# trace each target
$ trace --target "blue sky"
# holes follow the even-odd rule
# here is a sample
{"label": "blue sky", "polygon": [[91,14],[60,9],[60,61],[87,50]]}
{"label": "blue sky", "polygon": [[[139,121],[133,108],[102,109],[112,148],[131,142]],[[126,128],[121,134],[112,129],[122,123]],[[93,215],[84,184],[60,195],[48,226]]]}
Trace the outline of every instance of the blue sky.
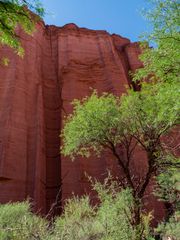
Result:
{"label": "blue sky", "polygon": [[102,30],[106,30],[111,33],[115,33],[131,39],[131,41],[137,41],[141,33],[148,30],[148,24],[146,20],[142,17],[140,13],[143,7],[145,7],[147,2],[146,0],[42,0],[44,6],[47,13],[44,19],[47,24],[51,24],[59,26],[62,26],[68,23],[75,23],[80,27],[84,27],[92,29]]}

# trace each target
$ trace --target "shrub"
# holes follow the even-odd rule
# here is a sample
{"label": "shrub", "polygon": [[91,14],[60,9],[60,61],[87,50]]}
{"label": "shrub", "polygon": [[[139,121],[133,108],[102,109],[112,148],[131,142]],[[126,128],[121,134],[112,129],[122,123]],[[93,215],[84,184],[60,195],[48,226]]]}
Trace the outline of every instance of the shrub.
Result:
{"label": "shrub", "polygon": [[90,205],[90,201],[88,196],[85,196],[80,198],[76,197],[72,197],[74,198],[68,200],[65,205],[64,212],[61,217],[58,217],[55,222],[54,233],[52,237],[52,239],[65,240],[77,240],[100,239],[98,235],[102,233],[99,229],[98,223],[96,220],[96,215],[95,208],[94,208]]}
{"label": "shrub", "polygon": [[0,239],[3,240],[19,240],[19,239],[23,240],[32,239],[30,240],[37,239],[47,239],[47,223],[45,219],[39,217],[34,214],[32,214],[30,210],[30,206],[29,202],[25,201],[27,202],[23,202],[3,204],[0,205]]}
{"label": "shrub", "polygon": [[169,220],[167,223],[161,223],[156,230],[162,237],[163,235],[163,237],[168,239],[168,237],[172,240],[176,240],[180,239],[180,211],[177,211]]}
{"label": "shrub", "polygon": [[108,178],[103,184],[97,181],[93,184],[93,189],[97,192],[99,204],[94,207],[90,204],[90,200],[89,196],[84,196],[80,198],[74,196],[73,198],[68,200],[65,206],[63,215],[56,219],[52,236],[51,234],[51,239],[56,240],[125,240],[123,239],[129,240],[154,239],[150,237],[150,232],[149,223],[151,219],[149,215],[142,215],[141,221],[142,220],[141,224],[137,226],[133,225],[134,205],[134,199],[130,189],[126,189],[120,190],[118,183]]}

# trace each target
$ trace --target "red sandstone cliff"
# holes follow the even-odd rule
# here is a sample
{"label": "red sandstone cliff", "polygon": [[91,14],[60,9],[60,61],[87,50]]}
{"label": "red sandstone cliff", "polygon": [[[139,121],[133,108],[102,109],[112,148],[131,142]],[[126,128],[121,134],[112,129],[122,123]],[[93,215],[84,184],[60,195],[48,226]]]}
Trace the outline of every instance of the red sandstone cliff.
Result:
{"label": "red sandstone cliff", "polygon": [[[4,203],[10,201],[24,200],[28,197],[32,198],[36,205],[36,209],[41,209],[42,212],[47,212],[55,201],[61,198],[59,190],[61,186],[62,192],[62,199],[68,198],[73,192],[80,195],[88,191],[89,185],[84,176],[85,171],[90,175],[103,179],[107,168],[112,170],[117,169],[116,162],[112,160],[108,154],[104,154],[100,159],[93,157],[87,160],[81,159],[77,159],[73,162],[69,159],[62,157],[59,152],[60,144],[59,134],[62,127],[64,116],[72,111],[71,103],[74,98],[81,98],[92,93],[92,88],[98,90],[98,92],[111,92],[118,95],[125,92],[126,86],[131,84],[131,80],[128,74],[130,70],[133,71],[141,66],[138,57],[140,50],[137,43],[132,43],[127,39],[117,35],[111,35],[105,31],[97,31],[80,28],[73,24],[69,24],[62,27],[46,26],[39,22],[36,33],[32,36],[28,36],[21,32],[20,33],[25,51],[25,56],[22,60],[14,54],[11,49],[5,48],[0,49],[0,56],[8,55],[10,59],[10,63],[8,67],[0,66],[0,202]],[[138,171],[144,171],[145,163],[143,152],[136,153],[139,160]]]}

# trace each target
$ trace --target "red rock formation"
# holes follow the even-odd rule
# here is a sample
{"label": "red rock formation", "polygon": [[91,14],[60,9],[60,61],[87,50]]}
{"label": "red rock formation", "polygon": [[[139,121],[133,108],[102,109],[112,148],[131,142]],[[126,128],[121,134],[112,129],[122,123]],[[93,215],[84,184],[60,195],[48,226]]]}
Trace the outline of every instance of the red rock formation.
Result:
{"label": "red rock formation", "polygon": [[[32,36],[28,36],[21,32],[22,40],[25,51],[25,57],[22,59],[17,56],[8,48],[2,48],[0,51],[0,56],[8,55],[10,62],[8,67],[0,66],[0,202],[16,201],[26,199],[28,196],[34,200],[36,209],[41,209],[42,212],[47,212],[55,201],[61,198],[61,193],[63,200],[69,197],[74,193],[80,195],[89,190],[89,185],[84,175],[85,170],[91,176],[103,179],[107,168],[114,169],[118,169],[115,161],[111,159],[109,155],[105,154],[98,160],[95,156],[90,159],[77,159],[73,163],[71,160],[61,156],[59,152],[60,142],[59,134],[62,127],[62,120],[64,116],[72,111],[71,101],[76,98],[82,99],[85,96],[90,95],[93,89],[97,89],[99,93],[106,92],[111,92],[117,95],[124,93],[127,85],[130,85],[131,81],[128,73],[142,66],[138,58],[140,51],[138,44],[132,43],[127,39],[115,34],[111,35],[105,31],[96,31],[83,28],[79,28],[74,24],[69,24],[62,27],[46,26],[39,22],[36,33]],[[144,154],[139,163],[138,167],[142,172],[145,166]],[[58,192],[62,182],[62,193]],[[142,153],[137,153],[137,157],[141,157]]]}

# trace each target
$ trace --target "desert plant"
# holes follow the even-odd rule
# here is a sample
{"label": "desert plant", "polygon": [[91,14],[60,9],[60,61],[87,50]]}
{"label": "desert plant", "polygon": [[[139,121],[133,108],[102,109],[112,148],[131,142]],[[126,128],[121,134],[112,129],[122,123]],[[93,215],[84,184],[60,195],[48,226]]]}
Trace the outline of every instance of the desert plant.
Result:
{"label": "desert plant", "polygon": [[63,240],[77,240],[100,239],[98,235],[102,232],[99,230],[98,223],[96,220],[96,213],[95,208],[91,206],[89,197],[88,196],[84,196],[80,198],[75,196],[71,199],[67,200],[66,205],[65,203],[64,211],[61,217],[58,217],[55,222],[54,230],[54,234],[52,235],[52,239]]}
{"label": "desert plant", "polygon": [[176,211],[172,217],[171,217],[167,223],[165,222],[161,223],[156,230],[163,238],[164,236],[164,239],[172,240],[176,240],[180,239],[180,211]]}
{"label": "desert plant", "polygon": [[30,204],[27,200],[26,202],[23,202],[3,204],[0,205],[0,239],[3,240],[25,240],[29,239],[34,240],[48,239],[47,236],[47,222],[46,220],[42,218],[37,216],[30,211]]}
{"label": "desert plant", "polygon": [[97,181],[93,181],[92,187],[97,193],[97,201],[99,203],[95,206],[91,205],[89,196],[84,196],[80,198],[75,196],[71,199],[66,202],[62,216],[56,219],[51,239],[56,240],[124,240],[124,239],[128,240],[153,239],[151,237],[149,224],[151,219],[151,214],[142,214],[140,223],[137,227],[133,223],[135,206],[134,208],[134,198],[132,192],[129,188],[125,189],[121,189],[118,183],[110,178],[106,178],[103,184]]}

